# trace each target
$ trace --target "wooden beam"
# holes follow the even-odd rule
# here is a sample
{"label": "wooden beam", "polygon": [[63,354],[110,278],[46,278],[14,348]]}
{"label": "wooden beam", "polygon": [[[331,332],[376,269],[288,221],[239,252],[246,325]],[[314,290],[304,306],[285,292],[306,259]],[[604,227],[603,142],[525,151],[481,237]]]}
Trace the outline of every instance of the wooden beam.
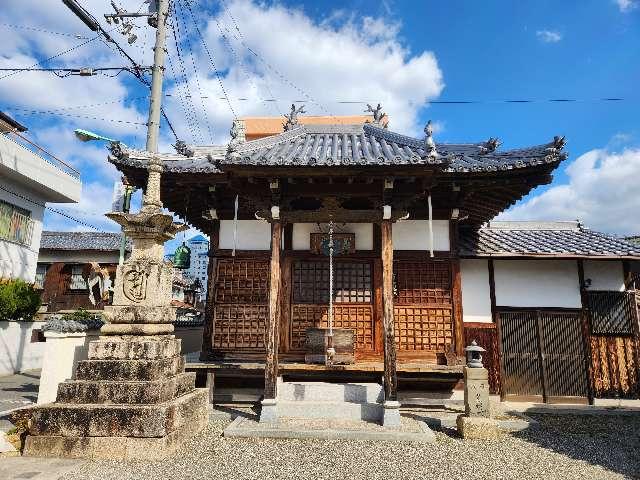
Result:
{"label": "wooden beam", "polygon": [[215,254],[219,245],[219,240],[220,224],[218,220],[212,221],[212,227],[209,232],[210,242],[208,255],[209,259],[207,269],[207,286],[206,307],[205,305],[202,345],[200,358],[204,360],[212,357],[213,351],[213,337],[215,334],[215,325],[214,321],[215,313],[215,306],[214,302],[217,265],[217,261]]}
{"label": "wooden beam", "polygon": [[490,304],[492,321],[495,323],[498,321],[497,316],[496,294],[495,281],[494,261],[491,257],[488,260],[488,276],[489,286]]}
{"label": "wooden beam", "polygon": [[265,379],[264,399],[275,399],[277,394],[278,361],[279,339],[280,285],[281,281],[280,262],[280,254],[282,238],[282,226],[281,222],[276,220],[272,222],[271,227],[272,231],[271,246],[270,275],[268,321],[266,335],[266,356]]}
{"label": "wooden beam", "polygon": [[392,231],[392,222],[388,220],[381,221],[382,274],[383,326],[384,348],[384,379],[385,401],[397,401],[397,382],[396,359],[396,351],[394,325],[393,290],[393,254]]}
{"label": "wooden beam", "polygon": [[455,352],[458,357],[464,356],[464,349],[465,345],[462,304],[462,295],[461,280],[460,261],[458,257],[458,222],[453,220],[449,222],[450,228],[451,277],[454,332]]}

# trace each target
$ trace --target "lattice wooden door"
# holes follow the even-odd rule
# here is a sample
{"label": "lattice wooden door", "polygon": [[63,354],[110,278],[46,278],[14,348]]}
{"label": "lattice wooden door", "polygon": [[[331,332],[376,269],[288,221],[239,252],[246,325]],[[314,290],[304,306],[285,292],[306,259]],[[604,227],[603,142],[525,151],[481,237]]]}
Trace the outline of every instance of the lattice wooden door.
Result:
{"label": "lattice wooden door", "polygon": [[526,311],[501,312],[499,316],[500,320],[504,394],[505,399],[537,401],[543,400],[551,403],[571,401],[586,402],[588,395],[588,381],[585,354],[585,341],[582,334],[580,312]]}
{"label": "lattice wooden door", "polygon": [[214,306],[213,346],[215,350],[225,352],[264,352],[265,348],[264,338],[267,316],[268,287],[269,283],[269,261],[259,259],[218,259],[216,267]]}
{"label": "lattice wooden door", "polygon": [[394,312],[396,343],[398,351],[445,353],[449,351],[453,342],[453,313],[451,279],[451,266],[449,261],[409,261],[402,260],[394,262]]}
{"label": "lattice wooden door", "polygon": [[[357,352],[374,351],[374,321],[372,303],[372,264],[368,261],[345,261],[341,260],[334,263],[334,316],[333,327],[338,328],[346,328],[354,331]],[[291,320],[289,336],[289,349],[293,352],[304,351],[306,332],[307,328],[328,328],[329,278],[328,259],[308,261],[294,261],[292,271],[292,283]]]}

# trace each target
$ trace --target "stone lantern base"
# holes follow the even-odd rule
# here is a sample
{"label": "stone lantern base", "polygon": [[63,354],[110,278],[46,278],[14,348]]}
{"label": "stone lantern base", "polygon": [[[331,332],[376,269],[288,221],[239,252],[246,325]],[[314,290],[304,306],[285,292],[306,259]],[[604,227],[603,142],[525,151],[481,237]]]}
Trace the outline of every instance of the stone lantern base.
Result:
{"label": "stone lantern base", "polygon": [[88,359],[78,363],[75,378],[59,384],[56,402],[36,407],[25,445],[25,456],[42,456],[146,460],[163,458],[170,455],[186,440],[200,431],[207,424],[207,389],[195,389],[195,374],[184,372],[184,357],[180,356],[181,342],[172,335],[150,336],[104,336],[90,343]]}

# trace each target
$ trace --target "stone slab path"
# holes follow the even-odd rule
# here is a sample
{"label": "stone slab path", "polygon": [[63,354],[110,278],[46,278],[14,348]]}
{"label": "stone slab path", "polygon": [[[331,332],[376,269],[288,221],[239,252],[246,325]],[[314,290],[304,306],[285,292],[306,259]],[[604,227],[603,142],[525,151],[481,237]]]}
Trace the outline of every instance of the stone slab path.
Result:
{"label": "stone slab path", "polygon": [[6,431],[13,427],[6,417],[8,413],[16,409],[31,405],[37,402],[38,391],[40,378],[40,370],[32,370],[8,376],[0,376],[0,431]]}

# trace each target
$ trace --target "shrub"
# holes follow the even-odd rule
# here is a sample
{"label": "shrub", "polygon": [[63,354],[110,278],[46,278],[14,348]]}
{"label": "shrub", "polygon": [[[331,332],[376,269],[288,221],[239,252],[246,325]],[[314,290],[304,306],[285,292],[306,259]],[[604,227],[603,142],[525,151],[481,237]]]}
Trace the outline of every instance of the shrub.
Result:
{"label": "shrub", "polygon": [[13,280],[0,284],[0,319],[5,320],[22,320],[29,321],[35,316],[41,304],[40,294],[32,285],[18,279],[19,280]]}

